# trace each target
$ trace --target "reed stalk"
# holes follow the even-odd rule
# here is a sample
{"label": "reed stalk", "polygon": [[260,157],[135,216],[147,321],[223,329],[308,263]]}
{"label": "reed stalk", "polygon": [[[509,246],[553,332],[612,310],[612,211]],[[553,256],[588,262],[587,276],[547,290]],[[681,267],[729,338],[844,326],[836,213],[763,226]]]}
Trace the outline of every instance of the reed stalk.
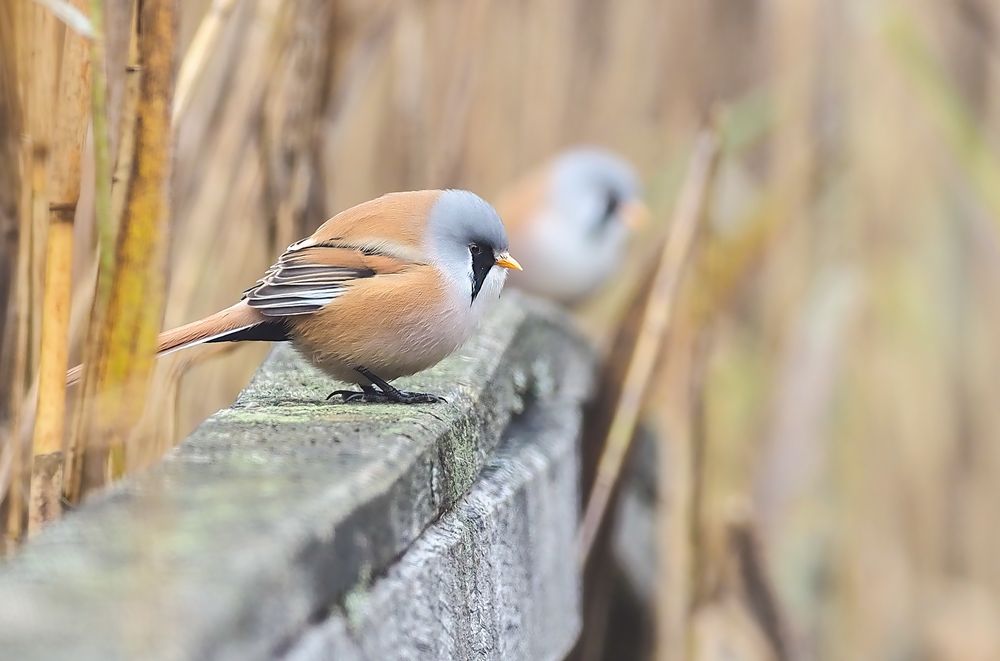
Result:
{"label": "reed stalk", "polygon": [[637,339],[604,447],[596,469],[593,487],[589,495],[580,528],[579,545],[582,562],[589,554],[598,530],[605,516],[611,494],[619,478],[645,399],[646,392],[671,321],[680,286],[692,250],[717,161],[719,148],[717,135],[707,130],[698,139],[672,220],[670,233],[661,253],[648,295],[649,300],[640,325]]}
{"label": "reed stalk", "polygon": [[17,0],[3,0],[0,4],[0,158],[16,167],[0,168],[0,456],[0,558],[15,545],[20,532],[21,490],[18,483],[19,472],[19,438],[16,432],[19,403],[21,350],[20,339],[25,309],[20,306],[24,281],[22,274],[24,264],[21,259],[23,194],[21,164],[21,97],[18,83],[23,64],[19,31],[23,24]]}
{"label": "reed stalk", "polygon": [[33,460],[29,509],[29,533],[37,530],[44,522],[56,517],[61,509],[63,461],[63,442],[66,407],[66,380],[70,300],[72,289],[72,259],[73,223],[80,193],[81,159],[89,120],[90,92],[90,63],[86,39],[72,30],[64,30],[60,73],[52,148],[54,167],[49,178],[49,217],[41,324],[41,342],[44,349],[39,356],[38,399],[33,440]]}
{"label": "reed stalk", "polygon": [[16,27],[10,42],[15,52],[16,80],[31,81],[30,85],[18,86],[21,92],[12,97],[19,100],[21,123],[21,183],[14,283],[14,304],[11,317],[5,327],[4,350],[10,357],[4,371],[9,417],[6,424],[7,442],[11,444],[10,480],[6,503],[6,538],[12,542],[21,538],[27,527],[28,494],[32,462],[31,439],[37,388],[37,366],[40,347],[39,301],[42,297],[46,228],[49,217],[49,171],[51,160],[52,114],[56,91],[61,24],[45,7],[31,3],[16,3],[10,14]]}
{"label": "reed stalk", "polygon": [[93,342],[93,358],[88,359],[81,424],[86,442],[82,455],[79,489],[81,494],[104,485],[113,474],[110,459],[125,451],[130,432],[140,418],[144,407],[162,311],[164,232],[168,218],[171,151],[171,100],[173,85],[176,30],[175,3],[168,0],[148,0],[142,4],[138,45],[139,61],[142,72],[136,118],[133,178],[129,181],[123,218],[117,235],[106,309]]}
{"label": "reed stalk", "polygon": [[110,149],[105,18],[105,0],[90,0],[90,21],[93,34],[91,41],[91,116],[94,150],[94,215],[98,241],[98,269],[95,290],[88,327],[84,356],[87,365],[79,392],[73,427],[66,453],[64,469],[65,477],[64,492],[71,502],[78,502],[82,494],[81,485],[82,456],[85,443],[85,420],[95,396],[95,383],[91,363],[98,353],[97,338],[103,325],[112,284],[114,269],[114,245],[116,228],[112,214],[111,199],[112,164],[110,158]]}

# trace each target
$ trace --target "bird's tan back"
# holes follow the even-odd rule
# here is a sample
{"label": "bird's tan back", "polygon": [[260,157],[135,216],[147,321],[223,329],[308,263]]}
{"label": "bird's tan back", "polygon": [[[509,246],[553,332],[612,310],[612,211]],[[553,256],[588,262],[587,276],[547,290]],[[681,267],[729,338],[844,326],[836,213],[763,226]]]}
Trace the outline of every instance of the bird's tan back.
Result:
{"label": "bird's tan back", "polygon": [[419,249],[423,244],[427,222],[431,209],[441,193],[438,189],[407,192],[391,193],[343,211],[327,221],[314,232],[311,238],[314,242],[342,241],[357,245],[386,243],[386,237],[392,237],[392,241],[409,250]]}

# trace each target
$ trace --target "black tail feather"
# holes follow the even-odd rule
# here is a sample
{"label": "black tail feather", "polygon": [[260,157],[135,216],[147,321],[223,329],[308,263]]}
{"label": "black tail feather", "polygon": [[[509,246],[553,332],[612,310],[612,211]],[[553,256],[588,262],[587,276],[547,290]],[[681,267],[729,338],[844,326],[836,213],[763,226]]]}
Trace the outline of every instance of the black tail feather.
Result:
{"label": "black tail feather", "polygon": [[214,338],[207,341],[206,343],[251,341],[259,341],[274,342],[289,341],[291,338],[284,324],[277,321],[268,321],[235,331],[229,334]]}

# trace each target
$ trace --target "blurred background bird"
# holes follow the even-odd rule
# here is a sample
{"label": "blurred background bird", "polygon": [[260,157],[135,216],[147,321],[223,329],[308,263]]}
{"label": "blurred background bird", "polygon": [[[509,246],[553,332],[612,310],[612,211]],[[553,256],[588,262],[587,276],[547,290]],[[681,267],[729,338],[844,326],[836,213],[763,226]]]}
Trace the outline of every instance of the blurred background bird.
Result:
{"label": "blurred background bird", "polygon": [[526,270],[511,277],[511,285],[564,304],[578,303],[598,290],[616,271],[621,264],[630,234],[647,220],[648,212],[641,198],[641,187],[634,169],[619,156],[600,148],[582,147],[565,151],[516,181],[497,197],[496,206],[509,232],[512,252],[518,255]]}

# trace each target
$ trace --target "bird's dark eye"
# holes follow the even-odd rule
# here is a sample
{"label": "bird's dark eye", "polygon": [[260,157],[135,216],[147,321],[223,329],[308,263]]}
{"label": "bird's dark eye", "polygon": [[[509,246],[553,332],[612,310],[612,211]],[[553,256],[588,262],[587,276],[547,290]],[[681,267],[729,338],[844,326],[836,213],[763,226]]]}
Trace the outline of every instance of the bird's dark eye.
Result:
{"label": "bird's dark eye", "polygon": [[482,252],[482,247],[478,244],[474,243],[470,245],[470,250],[473,256],[480,255]]}

